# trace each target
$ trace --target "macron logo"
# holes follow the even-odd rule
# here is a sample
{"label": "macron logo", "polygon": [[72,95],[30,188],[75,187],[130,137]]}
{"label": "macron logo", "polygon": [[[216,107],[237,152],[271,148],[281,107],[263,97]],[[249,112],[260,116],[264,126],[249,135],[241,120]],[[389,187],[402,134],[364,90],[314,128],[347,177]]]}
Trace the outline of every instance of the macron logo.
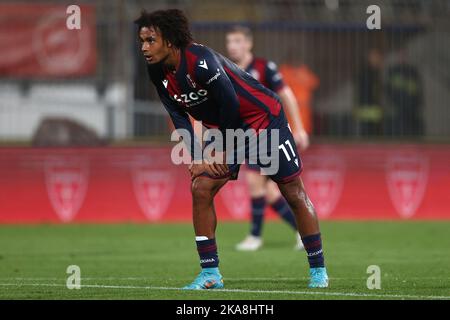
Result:
{"label": "macron logo", "polygon": [[168,80],[166,79],[162,81],[163,84],[166,89],[168,85]]}
{"label": "macron logo", "polygon": [[206,82],[207,86],[208,85],[215,80],[217,80],[217,79],[220,75],[220,69],[217,69],[217,73],[210,79],[207,81]]}
{"label": "macron logo", "polygon": [[297,167],[299,167],[299,162],[297,158],[294,160],[294,161]]}
{"label": "macron logo", "polygon": [[207,65],[206,60],[202,60],[201,62],[200,60],[199,67],[206,69],[207,70],[208,70],[208,66]]}

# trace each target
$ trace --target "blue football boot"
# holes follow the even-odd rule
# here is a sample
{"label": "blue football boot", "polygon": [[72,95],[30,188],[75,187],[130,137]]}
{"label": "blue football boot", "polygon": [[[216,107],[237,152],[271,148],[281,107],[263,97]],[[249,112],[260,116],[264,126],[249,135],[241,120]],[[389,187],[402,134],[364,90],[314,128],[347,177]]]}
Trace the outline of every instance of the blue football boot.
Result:
{"label": "blue football boot", "polygon": [[310,282],[308,286],[310,288],[324,288],[328,287],[328,277],[327,272],[325,267],[319,267],[317,268],[311,268],[310,271]]}
{"label": "blue football boot", "polygon": [[215,289],[222,289],[224,286],[223,282],[223,278],[219,271],[219,268],[203,268],[199,275],[195,279],[192,283],[182,288],[182,289],[187,290],[194,290]]}

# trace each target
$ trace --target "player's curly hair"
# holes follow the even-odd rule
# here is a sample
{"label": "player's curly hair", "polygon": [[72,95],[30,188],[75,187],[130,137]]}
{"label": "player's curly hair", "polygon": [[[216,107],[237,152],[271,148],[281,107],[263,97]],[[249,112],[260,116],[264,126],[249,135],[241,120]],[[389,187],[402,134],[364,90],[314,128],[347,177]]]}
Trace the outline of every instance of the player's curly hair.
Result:
{"label": "player's curly hair", "polygon": [[147,11],[143,10],[140,17],[133,22],[138,26],[138,30],[144,27],[151,27],[151,26],[160,31],[164,40],[169,42],[174,46],[181,49],[186,47],[193,39],[189,27],[188,19],[182,11],[177,9],[171,9],[167,10],[159,10],[149,13]]}

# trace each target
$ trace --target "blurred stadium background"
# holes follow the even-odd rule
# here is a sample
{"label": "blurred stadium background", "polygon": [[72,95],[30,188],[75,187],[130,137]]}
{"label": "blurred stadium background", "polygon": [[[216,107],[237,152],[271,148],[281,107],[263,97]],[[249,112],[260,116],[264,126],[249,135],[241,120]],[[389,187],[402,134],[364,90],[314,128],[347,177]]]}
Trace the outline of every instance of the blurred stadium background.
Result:
{"label": "blurred stadium background", "polygon": [[[191,21],[195,39],[225,54],[224,37],[226,29],[236,23],[251,26],[255,36],[255,54],[275,61],[299,100],[304,121],[312,138],[312,147],[304,153],[305,167],[304,179],[323,218],[450,218],[446,191],[450,182],[450,110],[448,106],[450,99],[450,0],[395,0],[389,1],[333,0],[300,0],[226,1],[169,0],[163,1],[80,1],[82,30],[68,30],[65,26],[67,1],[0,2],[0,158],[1,186],[0,221],[74,221],[189,219],[189,180],[184,168],[177,168],[170,163],[170,127],[168,118],[149,82],[144,63],[140,56],[133,20],[143,7],[149,10],[175,7],[185,10]],[[246,218],[246,185],[237,183],[224,191],[224,200],[219,205],[225,218]],[[382,30],[368,30],[366,9],[373,3],[381,7]],[[117,202],[110,204],[111,194]]]}

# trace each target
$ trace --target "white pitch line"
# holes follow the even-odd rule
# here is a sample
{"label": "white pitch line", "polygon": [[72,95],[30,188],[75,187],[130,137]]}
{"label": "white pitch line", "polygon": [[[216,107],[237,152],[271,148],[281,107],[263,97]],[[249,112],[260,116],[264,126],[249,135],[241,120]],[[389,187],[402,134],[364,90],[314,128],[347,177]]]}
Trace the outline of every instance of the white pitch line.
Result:
{"label": "white pitch line", "polygon": [[[350,297],[373,297],[384,298],[429,299],[445,299],[450,300],[450,296],[433,296],[411,295],[379,294],[350,293],[342,292],[314,291],[294,291],[272,290],[257,290],[235,289],[215,289],[213,290],[207,290],[207,292],[223,292],[246,293],[271,294],[305,295],[341,296]],[[188,292],[176,287],[139,286],[130,286],[108,285],[81,285],[81,288],[91,288],[114,289],[127,289],[160,290],[164,290]],[[24,284],[0,283],[0,286],[14,286],[18,287],[25,286],[52,287],[66,287],[66,285],[56,284]]]}
{"label": "white pitch line", "polygon": [[[242,278],[228,278],[227,276],[226,280],[229,281],[285,281],[308,280],[310,277],[284,277],[276,278],[272,277]],[[82,277],[82,280],[89,281],[97,280],[112,281],[126,281],[131,280],[131,281],[154,280],[160,280],[160,278],[154,277]],[[43,277],[31,278],[17,277],[1,278],[0,276],[0,280],[7,281],[15,280],[20,281],[65,281],[67,278]],[[364,280],[367,278],[330,278],[330,280]],[[183,279],[177,278],[178,279],[170,278],[166,278],[166,280],[184,280],[188,281],[192,279],[187,277]]]}
{"label": "white pitch line", "polygon": [[[226,280],[229,281],[288,281],[305,280],[309,280],[309,277],[254,277],[232,278],[227,277]],[[126,281],[131,280],[131,281],[154,280],[161,280],[157,277],[82,277],[82,280],[91,281],[97,280],[104,281],[102,280],[111,281]],[[64,281],[68,278],[46,277],[27,278],[25,277],[0,277],[0,281],[9,281],[13,280],[24,281],[42,281],[40,280],[49,281],[53,280],[56,281]],[[409,277],[407,278],[393,278],[385,279],[383,280],[402,281],[422,280],[424,279],[433,280],[450,281],[450,278],[436,277]],[[329,280],[362,280],[366,281],[368,279],[365,277],[330,277]],[[184,280],[188,281],[192,278],[187,277],[182,279],[180,278],[166,278],[166,280]]]}

